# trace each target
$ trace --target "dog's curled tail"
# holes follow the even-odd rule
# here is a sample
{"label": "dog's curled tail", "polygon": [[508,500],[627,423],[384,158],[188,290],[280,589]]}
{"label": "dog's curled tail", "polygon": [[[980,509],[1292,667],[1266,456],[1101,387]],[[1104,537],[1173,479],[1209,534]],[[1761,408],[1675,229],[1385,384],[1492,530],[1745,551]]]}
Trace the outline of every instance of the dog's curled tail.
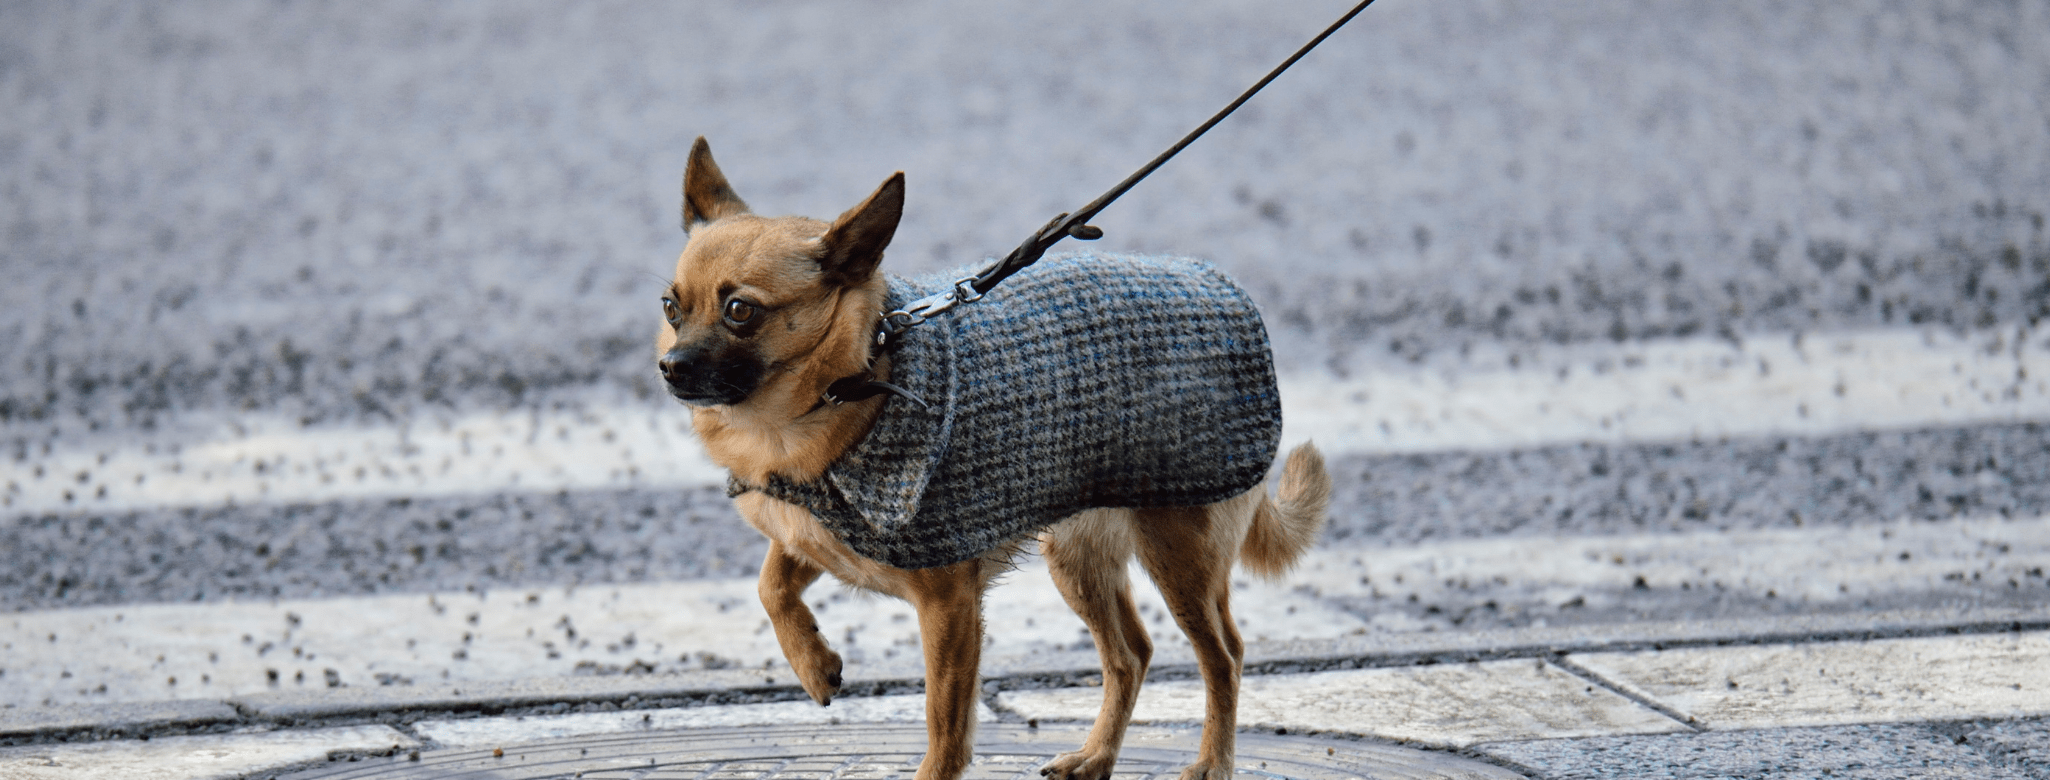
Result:
{"label": "dog's curled tail", "polygon": [[1270,579],[1280,579],[1315,541],[1324,524],[1331,493],[1331,481],[1321,454],[1311,442],[1293,448],[1287,457],[1278,480],[1277,497],[1271,498],[1261,489],[1259,502],[1242,548],[1242,559],[1246,569],[1256,575]]}

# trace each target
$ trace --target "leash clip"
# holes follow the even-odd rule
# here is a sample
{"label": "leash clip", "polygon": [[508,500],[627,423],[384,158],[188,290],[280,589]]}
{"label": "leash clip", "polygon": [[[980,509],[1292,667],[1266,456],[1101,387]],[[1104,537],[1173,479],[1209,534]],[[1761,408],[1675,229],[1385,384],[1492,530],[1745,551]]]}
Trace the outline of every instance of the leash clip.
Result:
{"label": "leash clip", "polygon": [[977,276],[958,279],[950,289],[932,294],[914,301],[902,308],[884,315],[876,334],[875,345],[879,348],[888,344],[891,339],[920,324],[959,305],[979,301],[985,294],[974,287]]}

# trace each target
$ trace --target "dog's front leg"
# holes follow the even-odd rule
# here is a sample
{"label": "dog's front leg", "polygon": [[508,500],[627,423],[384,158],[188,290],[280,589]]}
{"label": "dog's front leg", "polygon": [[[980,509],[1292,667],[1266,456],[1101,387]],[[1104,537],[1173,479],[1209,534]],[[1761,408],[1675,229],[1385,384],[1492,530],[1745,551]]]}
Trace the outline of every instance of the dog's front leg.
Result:
{"label": "dog's front leg", "polygon": [[780,542],[771,541],[758,581],[759,594],[786,659],[809,695],[821,705],[828,705],[842,683],[842,658],[830,649],[818,629],[815,616],[802,599],[805,589],[820,576],[823,570],[809,561],[791,554]]}
{"label": "dog's front leg", "polygon": [[952,565],[912,571],[906,595],[917,611],[924,654],[928,728],[928,751],[916,774],[916,780],[954,780],[960,777],[972,758],[978,696],[979,659],[982,640],[981,599],[987,582],[978,559]]}

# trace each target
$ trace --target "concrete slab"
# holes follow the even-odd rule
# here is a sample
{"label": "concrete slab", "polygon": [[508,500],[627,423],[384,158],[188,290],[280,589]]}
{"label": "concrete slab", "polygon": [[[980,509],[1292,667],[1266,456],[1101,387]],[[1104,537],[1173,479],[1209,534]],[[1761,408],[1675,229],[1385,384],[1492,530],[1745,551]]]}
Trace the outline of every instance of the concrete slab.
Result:
{"label": "concrete slab", "polygon": [[[276,700],[343,689],[401,689],[441,685],[452,691],[482,681],[758,670],[760,675],[722,685],[775,685],[784,660],[749,578],[590,587],[550,587],[488,592],[194,604],[133,605],[19,613],[0,618],[0,645],[7,653],[0,700],[57,704],[260,697]],[[807,593],[825,632],[848,663],[885,676],[917,678],[921,662],[913,609],[901,601],[848,591],[828,578]],[[1088,645],[1086,631],[1051,586],[1042,561],[1028,560],[990,595],[984,612],[991,627],[988,656],[1018,656]],[[1366,625],[1343,611],[1281,586],[1240,581],[1236,597],[1259,608],[1242,609],[1241,629],[1249,639],[1341,637]],[[1143,574],[1134,580],[1142,614],[1164,651],[1188,646]],[[424,697],[403,692],[391,694],[407,701]],[[427,700],[456,695],[433,692]]]}
{"label": "concrete slab", "polygon": [[[777,726],[898,723],[923,724],[925,720],[924,695],[902,695],[837,700],[825,708],[807,700],[759,704],[516,717],[433,720],[414,723],[414,732],[443,748],[462,748],[520,744],[547,739],[660,730]],[[978,720],[985,723],[997,721],[996,713],[978,702]]]}
{"label": "concrete slab", "polygon": [[1964,334],[1911,328],[1758,336],[1736,341],[1715,337],[1662,340],[1625,346],[1593,345],[1537,350],[1537,359],[1518,348],[1481,346],[1456,371],[1436,366],[1411,371],[1379,370],[1343,380],[1311,375],[1281,384],[1290,442],[1314,437],[1334,452],[1389,453],[1544,446],[1559,443],[1679,440],[1782,434],[1816,436],[1851,431],[2050,419],[2050,347],[2031,343],[2027,327],[2015,326]]}
{"label": "concrete slab", "polygon": [[258,693],[614,674],[629,671],[677,671],[762,665],[780,656],[749,581],[711,581],[595,588],[553,587],[513,591],[252,602],[134,605],[22,613],[0,617],[0,644],[8,652],[6,675],[0,678],[0,700],[53,704],[224,698]]}
{"label": "concrete slab", "polygon": [[[1053,585],[1044,561],[1035,556],[1026,560],[985,598],[985,620],[991,642],[985,649],[984,656],[1027,656],[1067,649],[1094,649],[1084,625],[1072,612]],[[1288,639],[1316,640],[1347,636],[1366,630],[1368,622],[1299,588],[1293,580],[1275,584],[1241,575],[1231,584],[1234,612],[1244,639],[1255,642]],[[1157,651],[1185,651],[1190,644],[1165,607],[1163,597],[1136,562],[1128,570],[1135,603]],[[908,606],[889,601],[895,607],[890,618],[912,615]]]}
{"label": "concrete slab", "polygon": [[[1356,734],[1448,747],[1503,740],[1687,731],[1687,727],[1541,660],[1516,660],[1485,663],[1245,677],[1238,715],[1242,726]],[[1094,720],[1101,700],[1100,688],[1072,688],[1005,692],[998,695],[998,705],[1023,717],[1044,720]],[[1201,722],[1204,694],[1199,680],[1151,682],[1142,689],[1134,718],[1139,723]]]}
{"label": "concrete slab", "polygon": [[2015,717],[2050,713],[2050,631],[2007,634],[1765,646],[1687,648],[1649,652],[1575,654],[1566,660],[1628,690],[1637,691],[1713,729]]}
{"label": "concrete slab", "polygon": [[35,479],[30,467],[15,462],[0,468],[9,489],[0,495],[0,507],[23,512],[66,511],[85,506],[104,511],[234,503],[322,501],[349,498],[473,494],[515,489],[545,492],[566,489],[678,486],[723,483],[725,472],[710,462],[690,430],[687,416],[659,404],[597,404],[564,410],[483,410],[427,415],[397,426],[305,425],[292,416],[276,414],[189,415],[164,430],[133,436],[83,437],[37,462],[46,474],[94,474],[99,480],[83,487],[74,480]]}
{"label": "concrete slab", "polygon": [[1645,614],[1681,614],[1732,599],[1759,605],[1759,611],[1870,611],[1859,605],[1884,604],[1908,594],[1957,594],[1983,581],[2023,602],[2044,600],[2041,572],[2050,565],[2050,518],[1987,517],[1838,526],[1666,534],[1479,539],[1395,548],[1320,549],[1310,552],[1287,580],[1291,585],[1369,616],[1373,633],[1459,630],[1463,623],[1503,620],[1534,624],[1606,621],[1636,622]]}
{"label": "concrete slab", "polygon": [[0,749],[0,777],[9,780],[73,780],[90,777],[99,780],[203,780],[242,777],[256,772],[281,769],[346,753],[387,754],[417,748],[418,741],[388,727],[367,725],[302,731],[251,732],[165,737],[144,741],[132,740],[79,743],[52,743]]}
{"label": "concrete slab", "polygon": [[24,737],[83,731],[130,733],[169,727],[191,727],[236,721],[240,717],[234,708],[218,701],[187,701],[113,703],[101,705],[73,705],[48,707],[8,705],[0,710],[0,737]]}

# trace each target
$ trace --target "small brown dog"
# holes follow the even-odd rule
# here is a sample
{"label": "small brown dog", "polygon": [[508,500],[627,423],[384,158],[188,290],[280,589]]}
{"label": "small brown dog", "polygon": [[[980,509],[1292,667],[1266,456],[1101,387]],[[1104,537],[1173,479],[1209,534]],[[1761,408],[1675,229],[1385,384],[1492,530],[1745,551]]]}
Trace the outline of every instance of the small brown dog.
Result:
{"label": "small brown dog", "polygon": [[[658,336],[658,365],[672,394],[693,409],[693,426],[714,461],[731,471],[736,485],[813,482],[872,431],[886,404],[907,402],[880,396],[834,404],[820,400],[828,385],[849,376],[890,377],[891,355],[873,353],[874,333],[885,308],[889,282],[876,270],[903,210],[902,172],[831,224],[802,217],[760,218],[735,194],[700,137],[691,152],[684,178],[683,222],[689,237],[663,305],[667,323]],[[1091,630],[1104,670],[1103,707],[1081,750],[1055,758],[1041,773],[1062,780],[1104,780],[1112,773],[1151,655],[1151,643],[1128,591],[1127,563],[1136,553],[1193,646],[1206,688],[1206,712],[1199,757],[1181,776],[1186,780],[1225,780],[1232,775],[1236,710],[1243,646],[1228,605],[1230,568],[1241,553],[1253,573],[1279,577],[1312,542],[1322,523],[1331,484],[1316,449],[1305,444],[1288,455],[1274,501],[1260,483],[1267,462],[1257,463],[1252,488],[1208,505],[1086,509],[1039,531],[1038,542],[1060,592]],[[900,568],[861,554],[805,508],[754,490],[736,494],[738,511],[771,541],[758,589],[789,664],[812,699],[827,705],[841,684],[842,659],[828,647],[803,599],[804,590],[827,570],[849,585],[902,598],[916,608],[925,660],[929,746],[917,780],[954,780],[972,759],[984,593],[1021,547],[1009,542],[969,560],[923,568]]]}

